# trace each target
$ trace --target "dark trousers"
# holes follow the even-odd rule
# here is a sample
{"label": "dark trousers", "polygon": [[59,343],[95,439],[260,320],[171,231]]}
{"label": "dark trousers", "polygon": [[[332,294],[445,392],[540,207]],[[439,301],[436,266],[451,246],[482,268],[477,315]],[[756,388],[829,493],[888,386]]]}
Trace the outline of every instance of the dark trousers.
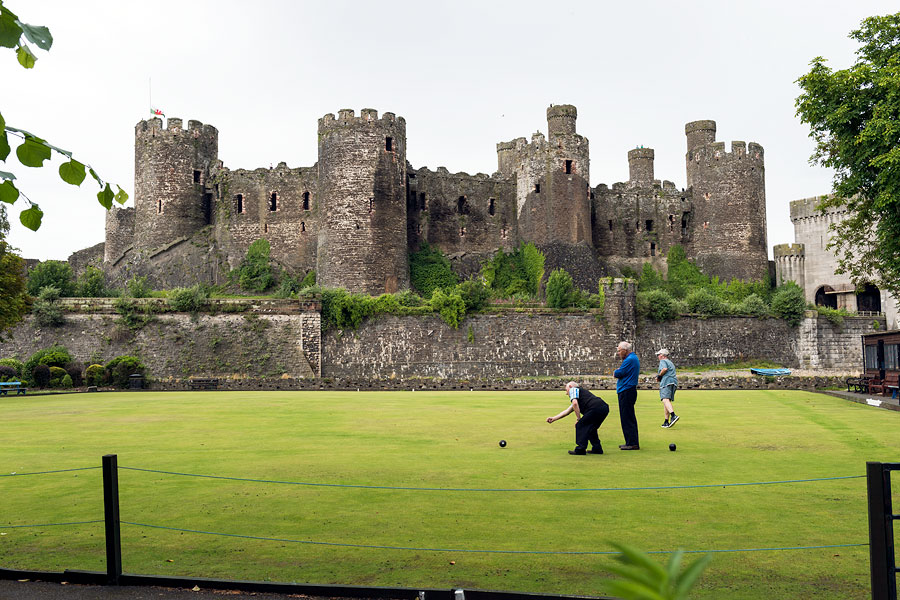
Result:
{"label": "dark trousers", "polygon": [[604,403],[599,406],[590,410],[582,415],[581,419],[576,422],[575,427],[575,431],[576,447],[586,449],[589,441],[593,448],[600,449],[601,445],[598,435],[598,429],[609,414],[609,406]]}
{"label": "dark trousers", "polygon": [[626,445],[639,446],[638,425],[634,408],[637,398],[637,387],[632,387],[621,391],[618,395],[618,402],[621,425]]}

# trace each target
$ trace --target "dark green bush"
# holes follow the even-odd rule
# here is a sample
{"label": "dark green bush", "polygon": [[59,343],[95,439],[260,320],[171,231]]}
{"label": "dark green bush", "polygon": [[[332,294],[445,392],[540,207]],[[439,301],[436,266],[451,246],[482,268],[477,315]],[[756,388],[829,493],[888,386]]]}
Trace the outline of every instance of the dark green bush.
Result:
{"label": "dark green bush", "polygon": [[120,388],[128,388],[130,375],[135,374],[139,374],[144,375],[146,368],[137,357],[128,355],[121,355],[110,360],[106,365],[106,370],[109,374],[110,378],[110,383],[114,386]]}
{"label": "dark green bush", "polygon": [[85,385],[92,386],[101,386],[105,384],[108,376],[106,368],[102,365],[98,364],[94,364],[87,367],[85,371],[85,377],[84,379]]}
{"label": "dark green bush", "polygon": [[23,362],[13,358],[5,358],[0,360],[0,365],[5,366],[12,367],[15,371],[17,376],[22,376],[23,374],[24,363]]}
{"label": "dark green bush", "polygon": [[[42,364],[49,366],[63,367],[72,361],[72,357],[65,347],[58,345],[52,347],[40,350],[34,353],[25,363],[23,367],[23,377],[31,377],[35,366]],[[49,376],[49,368],[48,370],[48,378]]]}
{"label": "dark green bush", "polygon": [[209,293],[207,288],[200,284],[196,284],[187,288],[176,288],[170,291],[168,299],[168,303],[171,308],[178,312],[185,312],[196,313],[202,310],[206,305],[209,298]]}
{"label": "dark green bush", "polygon": [[150,297],[153,291],[148,282],[148,278],[144,276],[139,277],[135,276],[126,282],[125,291],[125,295],[135,298],[143,298]]}
{"label": "dark green bush", "polygon": [[54,286],[46,286],[41,288],[32,306],[32,312],[35,318],[36,324],[41,327],[56,327],[64,324],[65,320],[62,310],[58,303],[60,295],[59,289]]}
{"label": "dark green bush", "polygon": [[63,368],[54,366],[50,368],[50,379],[49,383],[50,387],[60,387],[61,382],[63,377],[68,376],[67,372]]}
{"label": "dark green bush", "polygon": [[680,315],[678,305],[675,299],[666,291],[662,289],[653,289],[646,292],[637,292],[637,312],[639,316],[648,318],[656,322],[660,322],[677,319]]}
{"label": "dark green bush", "polygon": [[14,381],[18,380],[19,376],[14,368],[6,365],[0,365],[0,382]]}
{"label": "dark green bush", "polygon": [[772,313],[788,322],[792,327],[796,327],[803,318],[803,314],[806,308],[806,302],[803,291],[796,283],[790,281],[778,287],[773,296],[771,305]]}
{"label": "dark green bush", "polygon": [[507,298],[524,294],[533,297],[537,295],[544,272],[545,256],[531,243],[520,245],[513,253],[507,254],[502,249],[498,249],[493,258],[484,264],[481,273],[486,285],[497,295]]}
{"label": "dark green bush", "polygon": [[32,381],[36,387],[45,388],[49,385],[51,378],[51,374],[50,367],[44,364],[36,364],[32,371]]}
{"label": "dark green bush", "polygon": [[396,296],[401,306],[406,307],[420,307],[425,305],[427,301],[410,290],[404,290],[396,294]]}
{"label": "dark green bush", "polygon": [[409,254],[410,276],[411,284],[425,298],[430,298],[434,289],[451,289],[458,283],[458,279],[445,255],[439,249],[430,247],[427,242],[422,244],[418,251]]}
{"label": "dark green bush", "polygon": [[471,278],[462,282],[456,287],[456,291],[462,298],[465,304],[465,310],[467,314],[475,313],[484,308],[490,296],[490,290],[486,287],[482,281]]}
{"label": "dark green bush", "polygon": [[432,295],[430,302],[432,309],[439,314],[446,323],[455,329],[458,328],[465,315],[465,303],[461,296],[456,292],[448,294],[444,293],[441,289],[435,289]]}
{"label": "dark green bush", "polygon": [[58,289],[61,297],[70,297],[74,295],[76,289],[73,272],[68,262],[50,260],[38,264],[28,272],[27,291],[32,296],[37,296],[42,288],[52,286]]}
{"label": "dark green bush", "polygon": [[393,294],[383,294],[374,299],[373,308],[373,314],[398,314],[402,308],[399,299]]}
{"label": "dark green bush", "polygon": [[60,383],[60,387],[65,388],[72,388],[73,386],[73,380],[69,374],[67,373],[62,379]]}
{"label": "dark green bush", "polygon": [[65,367],[66,372],[70,377],[75,387],[80,387],[83,382],[83,378],[82,374],[84,371],[84,365],[80,362],[69,362]]}
{"label": "dark green bush", "polygon": [[573,302],[573,298],[574,286],[572,278],[565,269],[559,268],[552,271],[547,281],[546,289],[547,305],[552,308],[565,308],[571,306]]}
{"label": "dark green bush", "polygon": [[756,294],[752,293],[743,299],[737,306],[739,313],[757,317],[762,317],[767,315],[770,309],[762,298]]}
{"label": "dark green bush", "polygon": [[268,240],[262,238],[253,242],[249,247],[247,253],[238,270],[238,278],[240,287],[245,290],[260,293],[273,286],[275,282],[275,275],[269,261],[271,248]]}
{"label": "dark green bush", "polygon": [[81,297],[108,297],[110,294],[107,288],[106,283],[105,276],[102,270],[94,266],[88,266],[79,277],[77,283],[77,294]]}
{"label": "dark green bush", "polygon": [[341,288],[334,289],[326,288],[322,290],[322,328],[327,330],[333,328],[343,329],[347,328],[352,329],[358,328],[362,321],[373,313],[374,301],[371,297],[359,294],[352,294]]}
{"label": "dark green bush", "polygon": [[728,306],[711,290],[704,288],[699,288],[691,291],[685,298],[689,312],[704,315],[716,316],[726,314]]}
{"label": "dark green bush", "polygon": [[290,298],[299,292],[303,286],[296,278],[290,275],[284,275],[281,279],[277,290],[274,295],[278,298]]}

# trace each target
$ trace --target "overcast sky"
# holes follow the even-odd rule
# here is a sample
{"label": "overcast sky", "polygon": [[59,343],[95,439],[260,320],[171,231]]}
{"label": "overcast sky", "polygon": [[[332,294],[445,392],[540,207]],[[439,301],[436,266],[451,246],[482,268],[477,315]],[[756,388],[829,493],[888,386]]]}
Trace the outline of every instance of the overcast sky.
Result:
{"label": "overcast sky", "polygon": [[[49,26],[55,40],[50,52],[37,51],[38,64],[29,72],[18,66],[13,52],[0,48],[0,109],[8,125],[25,129],[63,148],[133,195],[135,123],[148,117],[151,103],[170,116],[213,124],[219,131],[219,157],[230,169],[266,167],[285,161],[290,167],[311,166],[317,161],[317,118],[344,108],[371,108],[407,119],[407,158],[415,168],[445,166],[452,172],[493,173],[497,168],[495,143],[546,130],[545,109],[552,103],[578,106],[577,132],[591,140],[591,186],[628,180],[627,150],[642,145],[656,150],[655,175],[684,187],[685,122],[715,119],[720,141],[755,141],[765,146],[768,245],[794,241],[787,205],[791,200],[829,193],[832,173],[807,162],[814,148],[806,127],[795,117],[796,79],[807,71],[811,58],[823,55],[836,70],[851,65],[857,45],[846,36],[864,17],[897,12],[897,2],[867,0],[802,2],[758,0],[753,2],[591,1],[331,2],[196,0],[138,2],[129,0],[3,0],[26,23]],[[20,189],[45,212],[43,226],[35,234],[18,224],[18,212],[27,206],[21,199],[11,210],[10,242],[27,258],[60,259],[104,240],[104,212],[90,178],[78,189],[57,179],[58,158],[42,170],[22,167],[12,155],[0,169],[15,171]]]}

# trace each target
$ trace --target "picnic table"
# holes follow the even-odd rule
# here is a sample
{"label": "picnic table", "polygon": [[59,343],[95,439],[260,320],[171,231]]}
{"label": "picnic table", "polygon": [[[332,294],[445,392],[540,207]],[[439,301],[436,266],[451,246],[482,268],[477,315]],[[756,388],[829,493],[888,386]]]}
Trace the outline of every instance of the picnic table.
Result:
{"label": "picnic table", "polygon": [[10,382],[0,382],[0,395],[7,395],[7,391],[16,391],[16,395],[26,395],[27,389],[21,382],[17,381],[12,381]]}

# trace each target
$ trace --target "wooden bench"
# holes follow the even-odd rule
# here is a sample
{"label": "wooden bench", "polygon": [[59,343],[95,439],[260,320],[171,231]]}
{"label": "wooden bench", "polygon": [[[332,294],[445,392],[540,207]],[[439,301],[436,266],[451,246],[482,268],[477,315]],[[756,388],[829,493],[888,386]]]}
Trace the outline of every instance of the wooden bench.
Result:
{"label": "wooden bench", "polygon": [[872,380],[869,385],[869,394],[880,394],[885,395],[889,394],[896,395],[898,388],[898,380],[900,380],[900,373],[896,372],[887,372],[884,379]]}
{"label": "wooden bench", "polygon": [[857,377],[850,377],[846,379],[847,391],[862,394],[868,393],[868,385],[871,378],[864,375]]}
{"label": "wooden bench", "polygon": [[190,389],[195,390],[201,389],[210,390],[218,389],[219,380],[216,378],[190,378],[189,383]]}
{"label": "wooden bench", "polygon": [[23,386],[21,382],[16,381],[14,382],[0,382],[0,395],[6,396],[8,391],[16,391],[16,395],[26,395],[27,388]]}

